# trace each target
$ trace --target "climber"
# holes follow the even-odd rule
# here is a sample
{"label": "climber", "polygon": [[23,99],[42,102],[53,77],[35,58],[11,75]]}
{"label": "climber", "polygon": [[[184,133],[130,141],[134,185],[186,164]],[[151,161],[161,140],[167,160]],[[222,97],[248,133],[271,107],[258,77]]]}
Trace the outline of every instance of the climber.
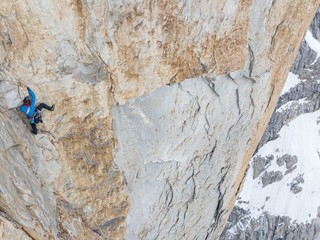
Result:
{"label": "climber", "polygon": [[36,97],[33,91],[28,87],[27,86],[28,93],[29,91],[29,96],[25,97],[23,101],[23,105],[21,106],[20,107],[20,111],[26,114],[26,115],[29,120],[30,124],[32,128],[32,132],[36,135],[37,133],[37,129],[36,124],[44,122],[42,120],[42,114],[44,114],[40,111],[44,108],[50,111],[54,111],[55,107],[55,104],[50,107],[44,103],[40,103],[37,107],[35,107],[36,99]]}

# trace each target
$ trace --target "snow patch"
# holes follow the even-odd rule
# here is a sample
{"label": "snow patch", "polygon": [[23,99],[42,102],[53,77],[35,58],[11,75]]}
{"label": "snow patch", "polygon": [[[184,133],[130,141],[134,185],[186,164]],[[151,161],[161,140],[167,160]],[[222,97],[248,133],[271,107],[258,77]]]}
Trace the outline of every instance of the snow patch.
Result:
{"label": "snow patch", "polygon": [[316,52],[317,53],[317,57],[316,58],[312,64],[314,64],[314,62],[316,62],[320,55],[320,44],[318,40],[313,37],[311,32],[310,31],[309,29],[307,33],[306,32],[305,40],[308,44],[310,48]]}
{"label": "snow patch", "polygon": [[[246,183],[242,191],[239,196],[241,200],[236,204],[251,212],[251,217],[257,218],[265,211],[273,215],[290,216],[293,221],[302,222],[307,222],[317,217],[318,208],[320,204],[320,187],[318,178],[320,170],[320,161],[317,149],[319,149],[320,139],[320,124],[317,124],[320,114],[320,110],[315,112],[301,115],[287,125],[283,127],[279,133],[280,137],[273,141],[267,143],[256,153],[263,157],[272,154],[276,157],[258,178],[253,179],[253,168],[251,167],[246,178]],[[288,174],[285,174],[286,169],[285,164],[279,166],[276,160],[285,154],[294,155],[298,157],[297,168]],[[262,174],[267,171],[281,171],[284,177],[281,181],[262,187],[261,178]],[[295,194],[290,189],[290,183],[294,183],[296,178],[301,175],[302,175],[305,183],[301,183],[302,191]],[[243,204],[242,201],[250,201],[250,204]],[[270,196],[267,202],[265,196]]]}
{"label": "snow patch", "polygon": [[281,94],[282,95],[287,92],[289,92],[289,90],[301,82],[301,81],[298,76],[294,74],[291,72],[289,72],[286,82],[282,91]]}

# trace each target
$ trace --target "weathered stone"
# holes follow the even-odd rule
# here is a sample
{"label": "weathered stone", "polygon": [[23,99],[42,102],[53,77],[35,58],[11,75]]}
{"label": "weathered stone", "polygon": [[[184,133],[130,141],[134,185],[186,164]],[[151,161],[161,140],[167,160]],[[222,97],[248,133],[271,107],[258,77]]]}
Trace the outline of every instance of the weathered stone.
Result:
{"label": "weathered stone", "polygon": [[267,165],[274,159],[274,156],[272,155],[270,155],[266,157],[262,157],[259,155],[258,155],[254,157],[252,162],[253,174],[253,179],[255,179],[265,170],[266,170]]}
{"label": "weathered stone", "polygon": [[281,239],[292,240],[303,239],[310,240],[319,239],[320,235],[320,218],[314,219],[309,223],[304,224],[300,223],[300,224],[293,222],[289,217],[283,216],[275,216],[265,213],[257,219],[250,218],[249,214],[245,210],[238,207],[235,207],[231,215],[227,224],[224,232],[221,238],[223,240],[242,240],[275,239]]}
{"label": "weathered stone", "polygon": [[283,176],[282,172],[278,171],[274,172],[275,171],[271,171],[269,172],[265,172],[261,177],[261,179],[263,187],[264,187],[275,182],[276,182],[280,181],[283,177]]}
{"label": "weathered stone", "polygon": [[277,159],[277,164],[280,166],[282,166],[285,162],[286,166],[285,164],[287,171],[285,173],[285,175],[292,172],[296,168],[296,164],[298,161],[298,160],[297,156],[292,156],[288,154],[286,154],[278,158]]}
{"label": "weathered stone", "polygon": [[289,184],[286,185],[290,186],[290,190],[294,193],[296,194],[302,191],[302,187],[298,185],[305,182],[304,181],[303,175],[299,174],[298,176],[294,178],[292,182]]}
{"label": "weathered stone", "polygon": [[22,226],[18,226],[20,225],[13,222],[12,223],[12,219],[10,219],[8,220],[1,216],[0,215],[0,239],[7,240],[32,240],[31,236],[20,227]]}
{"label": "weathered stone", "polygon": [[[275,106],[288,71],[303,35],[318,5],[318,0],[242,1],[228,0],[191,2],[185,1],[86,1],[76,0],[40,2],[23,0],[18,2],[0,1],[0,84],[10,84],[10,91],[0,89],[1,112],[0,143],[1,184],[4,194],[0,194],[1,205],[7,214],[34,239],[113,239],[157,237],[166,239],[181,238],[217,239],[222,231],[250,158]],[[30,134],[15,108],[26,94],[26,85],[35,90],[39,101],[56,104],[55,112],[45,112],[44,124],[39,126],[40,134],[36,136]]]}
{"label": "weathered stone", "polygon": [[[315,63],[316,54],[308,45],[305,40],[301,45],[298,55],[291,69],[291,71],[304,80],[299,83],[281,96],[279,100],[275,111],[265,132],[263,137],[260,142],[257,149],[261,147],[269,141],[276,139],[281,128],[302,114],[314,112],[320,109],[319,100],[320,83],[318,79],[320,78],[319,70],[320,63],[319,58]],[[289,216],[279,216],[264,212],[259,218],[252,218],[251,213],[237,206],[233,210],[230,216],[225,229],[221,237],[222,240],[227,239],[229,240],[234,239],[293,239],[320,239],[319,207],[316,218],[308,220],[308,222],[300,223],[291,220]],[[295,194],[303,194],[301,205],[310,201],[308,194],[303,192],[307,187],[304,179],[303,174],[298,174],[293,181],[284,183]],[[298,162],[298,157],[286,154],[275,158],[279,167],[282,167],[286,163],[286,170],[285,175],[294,173]],[[320,10],[319,8],[311,26],[310,30],[315,38],[319,39],[319,24]],[[245,202],[248,206],[251,201],[244,201],[241,197],[238,201],[239,205]],[[295,102],[289,107],[284,109],[283,106],[290,102]],[[258,156],[252,158],[252,166],[255,162]],[[265,203],[269,200],[269,196],[266,197]],[[279,155],[279,149],[275,152]],[[298,101],[304,99],[303,103]],[[255,192],[260,192],[256,188]],[[299,159],[299,162],[303,160]]]}

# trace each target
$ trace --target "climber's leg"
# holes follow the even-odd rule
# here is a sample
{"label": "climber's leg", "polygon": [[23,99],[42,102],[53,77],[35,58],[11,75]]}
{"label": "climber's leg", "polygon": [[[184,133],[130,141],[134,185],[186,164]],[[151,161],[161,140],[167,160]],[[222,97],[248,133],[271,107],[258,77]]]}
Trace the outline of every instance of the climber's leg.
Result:
{"label": "climber's leg", "polygon": [[41,103],[35,108],[41,111],[43,108],[44,108],[50,111],[53,111],[55,107],[55,105],[52,105],[51,107],[44,103]]}
{"label": "climber's leg", "polygon": [[32,133],[36,135],[37,135],[37,129],[36,124],[30,124],[32,128]]}

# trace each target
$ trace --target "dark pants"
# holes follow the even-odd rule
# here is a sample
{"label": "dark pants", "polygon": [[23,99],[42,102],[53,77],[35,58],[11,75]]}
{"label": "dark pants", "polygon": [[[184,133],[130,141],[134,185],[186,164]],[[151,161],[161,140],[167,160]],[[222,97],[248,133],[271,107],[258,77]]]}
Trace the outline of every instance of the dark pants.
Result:
{"label": "dark pants", "polygon": [[[45,103],[41,103],[36,107],[36,111],[37,110],[41,111],[43,108],[47,110],[51,110],[51,107],[45,104]],[[30,124],[32,128],[32,132],[36,135],[37,135],[37,128],[35,123],[31,124]]]}
{"label": "dark pants", "polygon": [[51,107],[50,107],[44,103],[40,103],[36,108],[36,110],[40,110],[40,111],[44,108],[48,110],[51,110]]}

